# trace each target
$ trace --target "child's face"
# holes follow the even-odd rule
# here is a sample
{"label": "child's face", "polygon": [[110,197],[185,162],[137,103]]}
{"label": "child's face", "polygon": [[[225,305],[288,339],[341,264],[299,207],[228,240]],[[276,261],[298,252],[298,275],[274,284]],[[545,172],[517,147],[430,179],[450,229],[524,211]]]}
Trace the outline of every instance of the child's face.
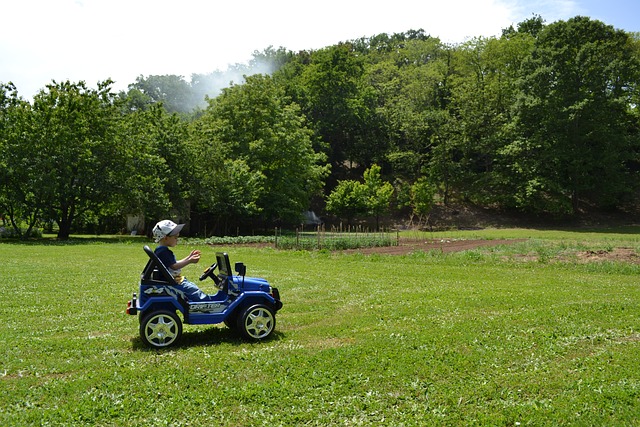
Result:
{"label": "child's face", "polygon": [[165,236],[161,241],[161,242],[164,246],[173,247],[177,245],[179,235],[174,235],[176,236]]}

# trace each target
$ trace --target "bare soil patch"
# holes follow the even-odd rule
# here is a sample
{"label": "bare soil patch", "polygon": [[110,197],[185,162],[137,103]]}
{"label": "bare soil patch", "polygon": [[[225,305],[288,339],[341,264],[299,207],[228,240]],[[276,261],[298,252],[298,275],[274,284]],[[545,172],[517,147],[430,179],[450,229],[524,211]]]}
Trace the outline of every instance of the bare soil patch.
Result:
{"label": "bare soil patch", "polygon": [[[469,240],[442,239],[431,239],[423,241],[405,240],[401,240],[397,246],[384,247],[362,248],[343,251],[347,253],[378,254],[384,254],[401,255],[419,251],[437,251],[443,253],[450,253],[471,250],[481,247],[504,245],[508,245],[526,241],[525,239]],[[576,255],[578,262],[600,262],[607,261],[640,264],[640,257],[633,248],[620,247],[609,250],[587,251],[577,253]],[[522,254],[521,259],[535,259],[536,255],[526,254]]]}
{"label": "bare soil patch", "polygon": [[[481,247],[488,247],[502,245],[508,245],[526,241],[527,239],[466,240],[462,239],[428,239],[424,240],[406,239],[401,238],[398,245],[394,246],[351,249],[339,251],[345,253],[378,254],[403,255],[420,251],[426,252],[435,251],[442,253],[450,253],[471,250]],[[640,264],[640,256],[633,248],[619,247],[609,250],[585,251],[576,253],[573,259],[583,263],[610,261]],[[267,247],[274,247],[272,243],[251,243],[247,244],[238,244],[238,246],[254,247],[258,248]],[[521,254],[514,257],[523,260],[536,261],[537,254]]]}
{"label": "bare soil patch", "polygon": [[611,250],[603,250],[582,252],[577,255],[579,261],[586,262],[600,262],[604,261],[623,262],[636,264],[640,264],[640,257],[633,248],[619,247],[621,248],[614,248]]}

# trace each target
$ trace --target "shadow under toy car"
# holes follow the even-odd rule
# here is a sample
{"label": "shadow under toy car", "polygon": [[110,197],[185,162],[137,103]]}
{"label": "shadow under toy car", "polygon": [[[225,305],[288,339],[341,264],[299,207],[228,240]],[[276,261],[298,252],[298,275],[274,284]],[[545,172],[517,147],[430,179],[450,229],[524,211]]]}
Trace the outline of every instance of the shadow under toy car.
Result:
{"label": "shadow under toy car", "polygon": [[[182,334],[182,324],[216,324],[224,322],[228,327],[238,330],[244,338],[251,340],[263,340],[272,334],[276,324],[276,312],[283,306],[277,288],[271,287],[267,281],[261,278],[245,277],[246,271],[245,265],[239,262],[234,265],[238,275],[233,275],[227,253],[216,252],[216,262],[204,271],[200,277],[201,281],[209,277],[214,281],[219,289],[212,301],[198,302],[188,301],[183,292],[176,288],[177,283],[167,268],[147,245],[143,247],[149,259],[141,275],[139,294],[134,293],[132,300],[128,301],[126,313],[132,315],[139,315],[141,340],[147,345],[157,348],[164,348],[177,344]],[[219,272],[217,276],[214,272],[217,266]],[[177,315],[178,310],[182,315],[183,320]]]}

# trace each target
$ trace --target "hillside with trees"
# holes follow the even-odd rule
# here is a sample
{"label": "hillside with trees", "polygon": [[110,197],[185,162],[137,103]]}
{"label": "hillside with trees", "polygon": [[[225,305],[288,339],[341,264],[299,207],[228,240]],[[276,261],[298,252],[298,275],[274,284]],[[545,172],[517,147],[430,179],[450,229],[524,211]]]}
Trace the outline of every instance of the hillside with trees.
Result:
{"label": "hillside with trees", "polygon": [[249,63],[206,75],[193,74],[188,82],[183,76],[139,76],[126,91],[114,94],[108,79],[91,88],[84,82],[52,82],[28,102],[10,82],[0,84],[0,214],[4,227],[23,237],[35,229],[56,230],[62,240],[77,232],[106,233],[126,230],[127,217],[145,218],[147,225],[167,216],[189,222],[189,234],[202,236],[257,232],[274,227],[297,227],[303,212],[311,209],[329,221],[349,223],[365,220],[376,226],[390,216],[400,222],[427,218],[434,205],[465,204],[512,214],[570,217],[598,211],[637,213],[640,202],[640,35],[618,30],[602,22],[581,16],[547,24],[537,15],[490,38],[478,37],[452,46],[420,29],[351,40],[317,50],[296,52],[268,47]]}

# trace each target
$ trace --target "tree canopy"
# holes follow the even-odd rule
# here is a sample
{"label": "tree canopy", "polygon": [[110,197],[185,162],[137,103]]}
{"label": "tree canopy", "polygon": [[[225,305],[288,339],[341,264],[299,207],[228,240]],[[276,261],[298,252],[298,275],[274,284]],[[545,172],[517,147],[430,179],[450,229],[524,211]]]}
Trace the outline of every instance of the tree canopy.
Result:
{"label": "tree canopy", "polygon": [[34,227],[57,228],[60,239],[77,230],[122,230],[127,215],[143,216],[149,223],[167,217],[190,221],[190,233],[219,234],[277,226],[296,226],[306,210],[313,209],[330,221],[379,220],[393,214],[426,218],[434,203],[471,203],[485,207],[536,214],[577,215],[590,209],[637,209],[639,204],[640,140],[640,37],[583,16],[548,24],[536,16],[503,30],[501,37],[476,37],[459,44],[447,44],[419,29],[395,34],[381,34],[343,42],[317,50],[296,52],[268,47],[246,65],[237,64],[226,71],[192,75],[189,81],[181,76],[139,76],[126,92],[114,94],[108,80],[91,89],[83,82],[52,82],[29,102],[21,98],[10,81],[0,85],[0,214],[3,224],[26,236]]}

